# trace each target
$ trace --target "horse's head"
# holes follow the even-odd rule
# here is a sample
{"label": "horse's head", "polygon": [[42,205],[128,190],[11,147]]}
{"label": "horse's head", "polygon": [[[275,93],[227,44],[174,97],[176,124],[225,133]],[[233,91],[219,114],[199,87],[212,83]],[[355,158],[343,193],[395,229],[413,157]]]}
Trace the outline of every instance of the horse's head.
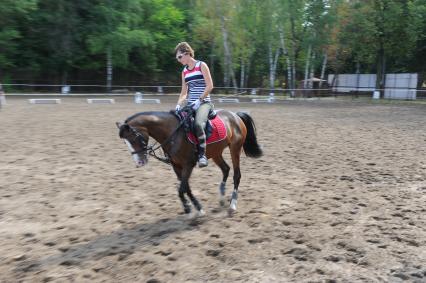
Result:
{"label": "horse's head", "polygon": [[128,147],[131,154],[136,164],[136,167],[142,167],[148,163],[147,152],[148,140],[149,136],[147,132],[142,129],[138,129],[126,123],[123,124],[118,122],[116,124],[119,129],[119,135],[125,142]]}

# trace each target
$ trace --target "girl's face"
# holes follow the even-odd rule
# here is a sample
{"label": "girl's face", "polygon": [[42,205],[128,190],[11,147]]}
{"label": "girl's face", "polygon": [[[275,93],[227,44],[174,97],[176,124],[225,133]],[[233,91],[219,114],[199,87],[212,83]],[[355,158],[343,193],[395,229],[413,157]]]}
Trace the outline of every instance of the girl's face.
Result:
{"label": "girl's face", "polygon": [[187,65],[189,58],[190,57],[188,53],[183,53],[177,52],[176,57],[177,61],[181,63],[183,65]]}

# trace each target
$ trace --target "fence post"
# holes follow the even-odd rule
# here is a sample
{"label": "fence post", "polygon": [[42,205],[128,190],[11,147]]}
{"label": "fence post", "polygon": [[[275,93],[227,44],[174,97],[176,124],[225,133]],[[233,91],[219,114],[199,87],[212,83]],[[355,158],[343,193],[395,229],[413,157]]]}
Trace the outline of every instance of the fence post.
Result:
{"label": "fence post", "polygon": [[162,96],[163,92],[163,87],[162,86],[158,86],[157,89],[158,94],[161,94]]}
{"label": "fence post", "polygon": [[143,96],[142,92],[137,92],[135,93],[134,102],[138,104],[142,102]]}
{"label": "fence post", "polygon": [[61,87],[61,93],[64,94],[69,94],[70,90],[70,86],[69,85],[65,85]]}
{"label": "fence post", "polygon": [[2,105],[6,105],[6,100],[3,89],[2,84],[0,84],[0,109]]}

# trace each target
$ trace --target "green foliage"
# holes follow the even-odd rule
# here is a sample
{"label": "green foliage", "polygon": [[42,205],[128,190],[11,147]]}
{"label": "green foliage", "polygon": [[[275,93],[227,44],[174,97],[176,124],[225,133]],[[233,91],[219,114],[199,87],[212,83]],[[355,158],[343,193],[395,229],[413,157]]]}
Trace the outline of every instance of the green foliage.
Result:
{"label": "green foliage", "polygon": [[351,13],[340,34],[341,40],[345,45],[351,49],[353,57],[355,60],[366,65],[374,66],[380,49],[383,49],[387,60],[387,65],[400,71],[409,71],[399,66],[399,62],[405,62],[412,54],[419,32],[415,29],[419,26],[413,22],[413,1],[369,0],[371,1],[353,1],[351,5]]}
{"label": "green foliage", "polygon": [[15,65],[13,57],[19,55],[19,41],[21,38],[21,34],[19,30],[19,21],[27,18],[30,12],[36,8],[36,0],[1,0],[0,5],[0,69],[6,69]]}
{"label": "green foliage", "polygon": [[277,68],[279,77],[287,76],[287,63],[293,62],[299,79],[303,74],[308,47],[312,46],[314,70],[317,76],[321,66],[323,53],[328,53],[330,71],[353,72],[358,62],[364,72],[375,71],[381,58],[385,59],[387,71],[426,72],[426,0],[225,0],[15,0],[0,0],[0,76],[21,79],[35,80],[44,79],[55,82],[77,79],[90,73],[89,80],[104,81],[107,50],[111,50],[113,67],[120,72],[114,77],[119,80],[121,72],[148,82],[160,81],[173,84],[179,83],[180,67],[174,59],[173,49],[179,41],[189,41],[195,49],[197,57],[211,64],[216,85],[220,85],[225,68],[222,23],[226,29],[232,58],[232,67],[239,82],[240,71],[243,67],[249,74],[251,86],[260,86],[268,74],[268,48],[281,48],[280,34],[284,35],[285,47],[289,53],[281,55]]}
{"label": "green foliage", "polygon": [[128,67],[138,69],[138,66],[130,66],[129,55],[134,53],[141,57],[141,63],[148,68],[157,68],[161,57],[170,53],[176,42],[184,33],[179,27],[183,20],[182,13],[172,5],[172,1],[166,0],[157,0],[153,1],[139,0],[126,0],[122,1],[116,1],[102,2],[93,7],[93,17],[101,19],[91,25],[92,29],[87,36],[87,41],[88,48],[92,54],[105,54],[108,47],[111,48],[113,56],[113,62],[115,66],[124,68]]}

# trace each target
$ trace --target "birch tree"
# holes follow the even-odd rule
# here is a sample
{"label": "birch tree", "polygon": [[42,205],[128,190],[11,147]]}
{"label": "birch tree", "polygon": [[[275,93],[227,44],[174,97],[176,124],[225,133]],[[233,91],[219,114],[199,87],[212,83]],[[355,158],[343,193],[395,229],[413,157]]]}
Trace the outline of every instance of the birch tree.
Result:
{"label": "birch tree", "polygon": [[264,43],[262,45],[263,49],[264,49],[267,56],[266,58],[268,63],[269,75],[268,74],[269,82],[270,94],[274,95],[273,94],[275,86],[275,80],[277,71],[278,61],[281,52],[279,31],[278,18],[278,14],[276,10],[276,2],[272,0],[266,0],[261,4],[260,8],[261,10],[260,15],[261,37]]}
{"label": "birch tree", "polygon": [[305,0],[276,0],[276,9],[279,13],[279,24],[281,47],[283,49],[283,53],[286,58],[287,67],[288,87],[292,90],[290,95],[294,96],[294,90],[297,86],[297,81],[299,69],[299,58],[303,47],[302,44],[305,40],[306,28],[303,24],[303,19],[305,3]]}
{"label": "birch tree", "polygon": [[[339,1],[323,0],[319,1],[315,0],[307,0],[305,8],[305,16],[304,25],[307,31],[306,41],[308,45],[308,54],[306,58],[305,80],[310,79],[314,76],[317,66],[321,62],[320,78],[323,79],[328,59],[328,55],[327,53],[330,42],[330,35],[336,19],[334,12],[338,5]],[[305,86],[312,87],[310,80],[309,83],[305,83]],[[316,58],[321,59],[316,62]]]}
{"label": "birch tree", "polygon": [[288,86],[291,90],[290,89],[291,98],[295,96],[294,88],[295,89],[294,79],[292,69],[292,65],[291,57],[288,50],[286,43],[286,37],[282,24],[280,24],[279,28],[280,40],[281,48],[286,61],[287,70],[287,74]]}
{"label": "birch tree", "polygon": [[247,0],[245,1],[239,0],[236,6],[237,11],[233,25],[233,29],[235,50],[235,54],[239,61],[240,73],[240,88],[244,88],[246,87],[251,68],[252,58],[255,52],[258,43],[257,40],[259,34],[258,23],[259,25],[258,19],[259,7],[258,1],[254,0]]}

